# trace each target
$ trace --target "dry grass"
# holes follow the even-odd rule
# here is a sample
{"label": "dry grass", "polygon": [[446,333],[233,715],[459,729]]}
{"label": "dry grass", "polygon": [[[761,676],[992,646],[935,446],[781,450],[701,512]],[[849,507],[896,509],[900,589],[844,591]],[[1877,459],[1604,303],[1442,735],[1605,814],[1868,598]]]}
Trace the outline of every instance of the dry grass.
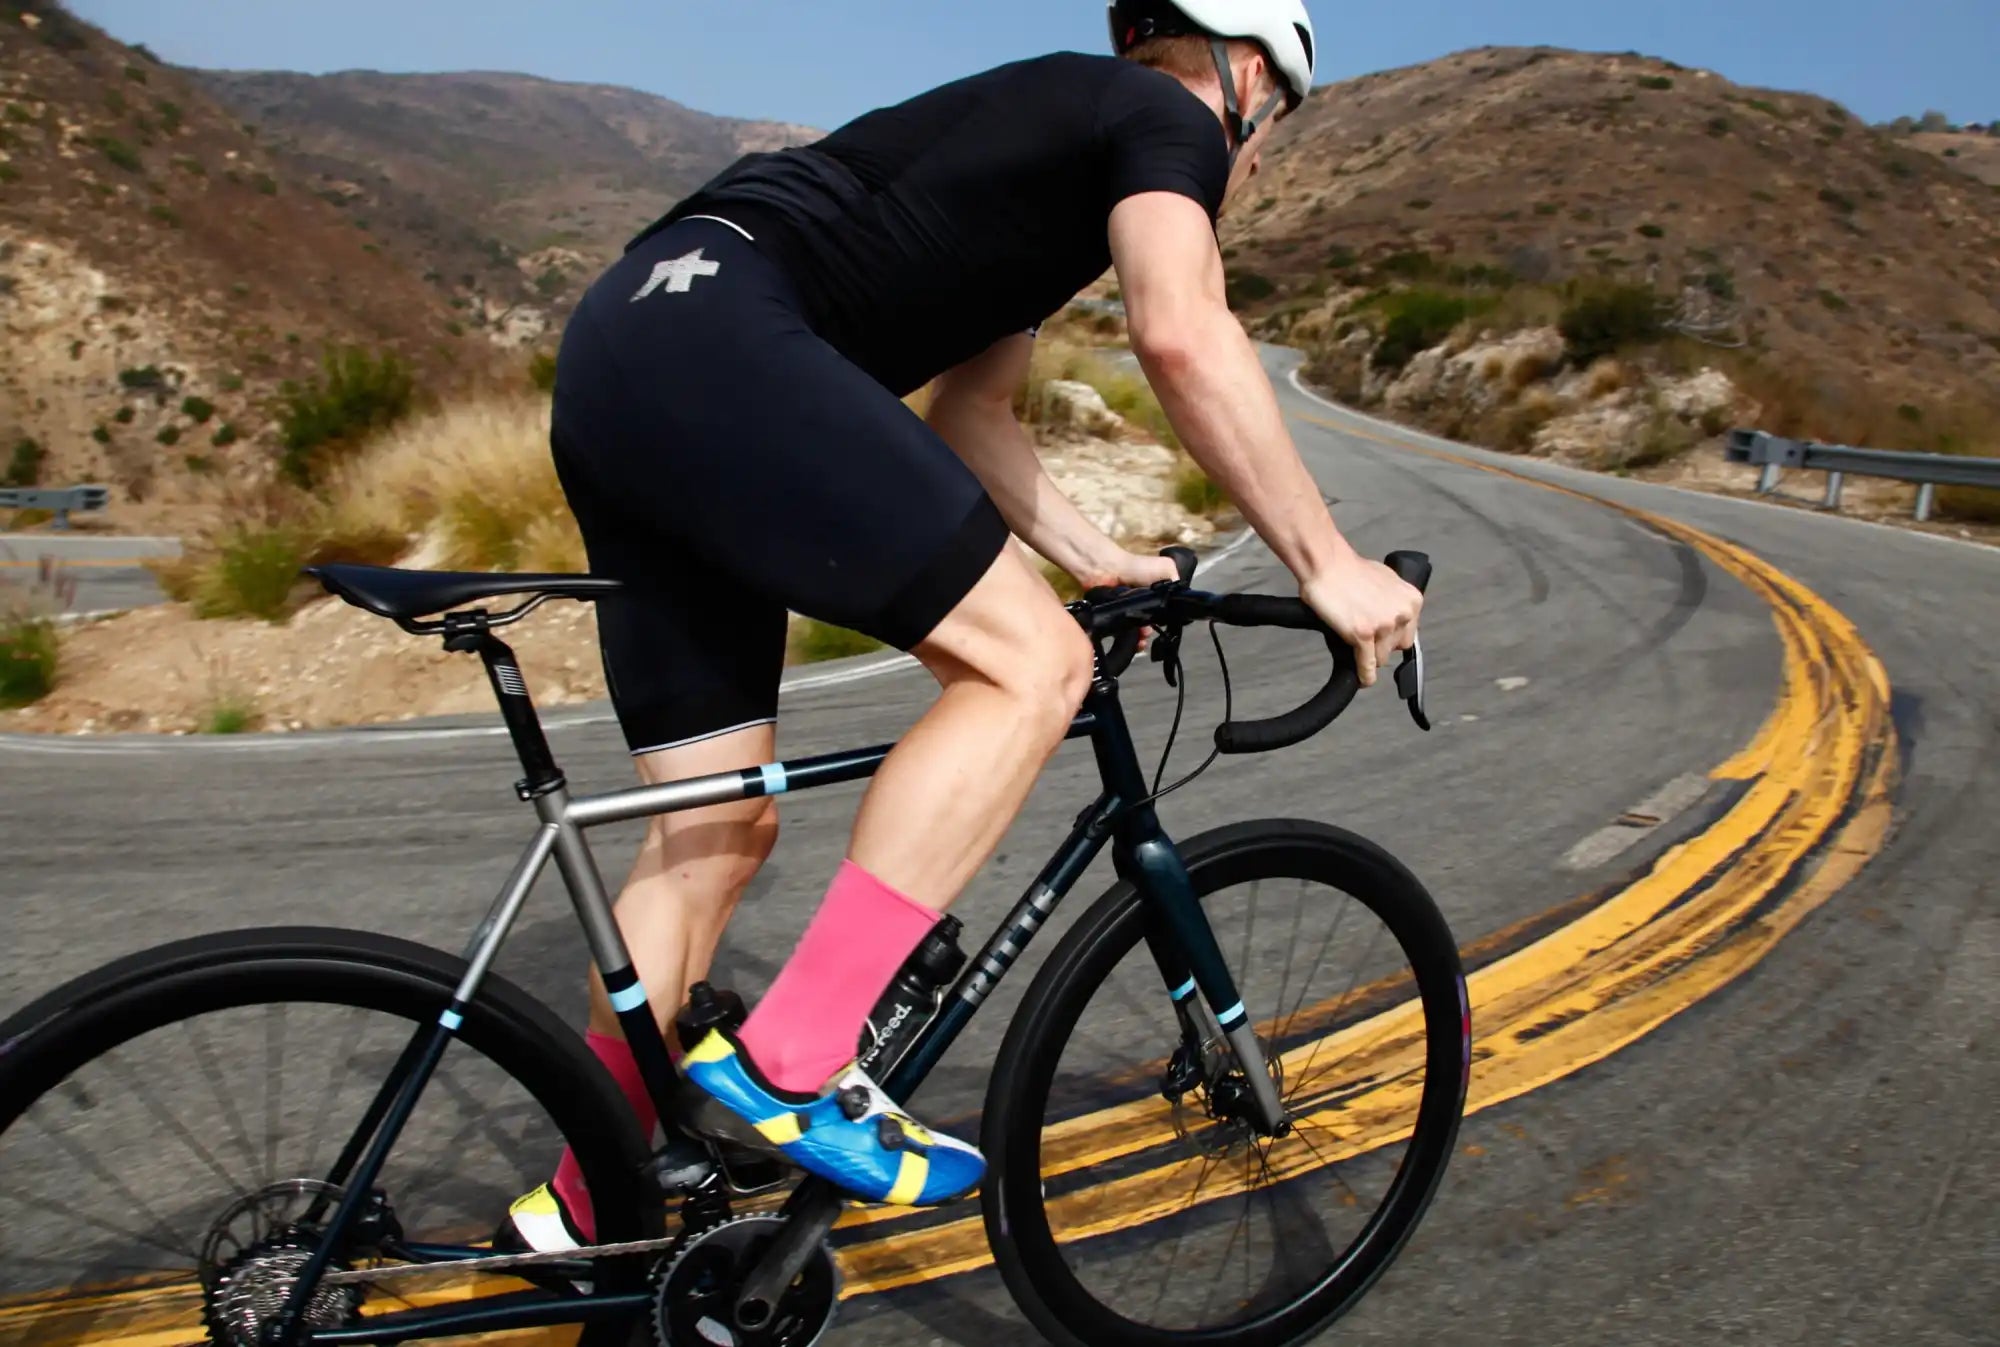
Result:
{"label": "dry grass", "polygon": [[1631,386],[1633,379],[1632,370],[1615,358],[1605,357],[1595,362],[1586,373],[1588,395],[1593,399],[1606,397]]}
{"label": "dry grass", "polygon": [[354,551],[380,551],[401,538],[404,551],[421,538],[428,540],[427,560],[442,568],[513,570],[585,570],[583,549],[557,478],[548,445],[548,402],[538,397],[500,395],[459,403],[411,421],[391,431],[332,477],[317,534],[325,547]]}

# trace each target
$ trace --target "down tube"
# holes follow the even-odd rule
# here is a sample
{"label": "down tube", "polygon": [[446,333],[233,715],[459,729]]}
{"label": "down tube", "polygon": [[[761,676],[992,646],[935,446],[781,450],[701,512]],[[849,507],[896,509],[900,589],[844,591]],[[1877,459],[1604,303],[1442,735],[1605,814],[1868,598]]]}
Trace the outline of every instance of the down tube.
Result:
{"label": "down tube", "polygon": [[969,960],[967,968],[945,998],[942,1009],[883,1084],[890,1097],[906,1102],[919,1086],[1107,842],[1110,836],[1109,821],[1119,806],[1117,797],[1106,793],[1086,812],[984,948]]}

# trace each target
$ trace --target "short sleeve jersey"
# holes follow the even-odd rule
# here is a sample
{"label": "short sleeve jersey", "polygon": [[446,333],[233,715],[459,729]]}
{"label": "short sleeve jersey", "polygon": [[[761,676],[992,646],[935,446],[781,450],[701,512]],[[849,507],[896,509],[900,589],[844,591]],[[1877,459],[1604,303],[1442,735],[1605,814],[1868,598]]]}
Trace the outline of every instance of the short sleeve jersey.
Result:
{"label": "short sleeve jersey", "polygon": [[812,330],[890,390],[905,394],[1010,334],[1029,331],[1109,267],[1108,220],[1114,205],[1135,194],[1164,191],[1188,196],[1216,218],[1230,174],[1225,136],[1216,113],[1172,77],[1116,58],[1063,53],[1002,66],[863,116],[811,146],[745,157],[679,205],[641,238],[688,214],[715,215],[740,225],[787,270]]}

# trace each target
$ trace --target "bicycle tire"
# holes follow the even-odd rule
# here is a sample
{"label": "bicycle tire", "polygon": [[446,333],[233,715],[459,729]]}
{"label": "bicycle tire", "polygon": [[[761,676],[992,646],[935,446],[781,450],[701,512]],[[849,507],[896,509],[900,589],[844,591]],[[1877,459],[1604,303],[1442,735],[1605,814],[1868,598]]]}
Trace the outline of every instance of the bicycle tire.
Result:
{"label": "bicycle tire", "polygon": [[1057,1347],[1273,1347],[1304,1342],[1352,1307],[1400,1252],[1437,1190],[1452,1151],[1470,1076],[1470,1029],[1457,946],[1441,913],[1418,881],[1386,851],[1349,832],[1315,822],[1273,819],[1231,825],[1197,836],[1180,849],[1201,901],[1248,879],[1295,878],[1329,886],[1367,905],[1393,933],[1415,976],[1424,1018],[1425,1080],[1413,1132],[1394,1179],[1366,1227],[1317,1284],[1301,1296],[1240,1323],[1176,1331],[1138,1322],[1096,1299],[1065,1260],[1051,1228],[1040,1161],[1044,1109],[1066,1044],[1094,993],[1143,936],[1144,907],[1131,882],[1116,882],[1068,932],[1030,986],[1005,1036],[989,1086],[981,1127],[990,1168],[981,1196],[986,1230],[998,1266],[1013,1298],[1036,1328]]}
{"label": "bicycle tire", "polygon": [[[127,956],[59,987],[0,1023],[0,1139],[35,1102],[86,1065],[135,1038],[206,1012],[300,1002],[349,1007],[409,1019],[413,1028],[436,1021],[465,972],[465,961],[420,944],[363,931],[302,927],[255,929],[191,938]],[[514,983],[490,972],[466,1014],[457,1038],[499,1068],[540,1105],[576,1155],[591,1193],[599,1237],[606,1243],[659,1237],[665,1229],[664,1203],[644,1201],[639,1179],[648,1153],[628,1103],[574,1030]],[[648,1260],[630,1256],[593,1263],[595,1287],[606,1293],[638,1291],[647,1283]],[[622,1347],[633,1340],[633,1324],[599,1321],[582,1328],[578,1347]]]}

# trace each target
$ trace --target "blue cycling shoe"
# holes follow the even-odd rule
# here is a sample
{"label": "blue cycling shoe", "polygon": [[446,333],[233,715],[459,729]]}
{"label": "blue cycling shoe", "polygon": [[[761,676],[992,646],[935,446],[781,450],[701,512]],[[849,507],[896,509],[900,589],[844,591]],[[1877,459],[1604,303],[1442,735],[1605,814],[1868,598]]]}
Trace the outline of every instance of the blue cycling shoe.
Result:
{"label": "blue cycling shoe", "polygon": [[688,1080],[744,1120],[791,1161],[865,1201],[906,1206],[936,1205],[966,1196],[982,1179],[985,1165],[978,1149],[927,1129],[906,1115],[860,1068],[852,1066],[835,1078],[822,1093],[811,1095],[778,1089],[765,1080],[733,1037],[720,1028],[711,1029],[686,1052],[680,1067]]}

